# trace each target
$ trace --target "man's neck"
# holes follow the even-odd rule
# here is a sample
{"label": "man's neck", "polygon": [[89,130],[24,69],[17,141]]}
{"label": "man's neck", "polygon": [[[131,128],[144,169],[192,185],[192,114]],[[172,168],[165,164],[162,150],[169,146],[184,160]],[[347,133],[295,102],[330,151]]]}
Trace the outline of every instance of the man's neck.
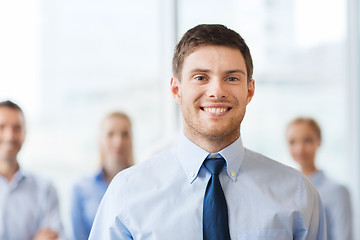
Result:
{"label": "man's neck", "polygon": [[4,177],[10,182],[13,176],[17,171],[19,168],[18,162],[17,162],[16,158],[12,159],[0,158],[0,175]]}
{"label": "man's neck", "polygon": [[240,131],[239,134],[232,134],[231,136],[221,137],[205,137],[197,135],[190,134],[185,131],[184,132],[185,136],[191,141],[203,149],[210,153],[216,153],[230,145],[237,140],[240,136]]}

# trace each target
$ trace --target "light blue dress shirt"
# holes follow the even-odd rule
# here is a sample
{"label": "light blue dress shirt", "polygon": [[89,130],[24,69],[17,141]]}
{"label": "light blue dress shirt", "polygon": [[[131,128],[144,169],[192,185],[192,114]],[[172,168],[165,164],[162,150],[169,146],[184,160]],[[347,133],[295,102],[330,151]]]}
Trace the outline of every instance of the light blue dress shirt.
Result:
{"label": "light blue dress shirt", "polygon": [[74,240],[87,240],[89,236],[92,225],[98,208],[100,204],[102,198],[108,186],[108,182],[106,180],[102,168],[97,174],[93,176],[85,177],[80,180],[74,185],[72,193],[71,208],[71,219],[73,232],[73,236]]}
{"label": "light blue dress shirt", "polygon": [[[203,200],[206,187],[211,175],[202,164],[210,153],[197,146],[183,135],[178,144],[150,159],[118,174],[111,183],[99,207],[89,239],[94,240],[136,239],[141,240],[149,239],[194,240],[202,239],[202,222]],[[219,176],[228,206],[229,227],[232,240],[288,240],[292,239],[301,240],[326,240],[326,232],[325,213],[317,191],[303,175],[297,171],[244,148],[240,137],[233,143],[219,152],[227,162]]]}
{"label": "light blue dress shirt", "polygon": [[347,189],[343,186],[337,183],[326,177],[326,175],[321,171],[317,171],[309,177],[310,180],[319,192],[322,201],[325,208],[326,215],[327,229],[328,240],[352,240],[352,221],[351,206],[350,195]]}
{"label": "light blue dress shirt", "polygon": [[59,239],[65,239],[64,233],[59,210],[58,197],[54,186],[48,181],[32,174],[24,172],[20,169],[15,174],[9,183],[4,177],[0,176],[0,240],[31,240],[39,229],[44,228],[50,228],[59,234]]}

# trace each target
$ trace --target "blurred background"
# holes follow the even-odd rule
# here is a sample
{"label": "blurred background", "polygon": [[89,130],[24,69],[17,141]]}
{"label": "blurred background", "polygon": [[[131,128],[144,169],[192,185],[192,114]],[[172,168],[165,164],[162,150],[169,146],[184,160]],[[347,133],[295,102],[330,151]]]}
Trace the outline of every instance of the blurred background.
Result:
{"label": "blurred background", "polygon": [[85,174],[91,173],[99,166],[98,135],[100,121],[108,111],[120,109],[130,114],[133,122],[135,159],[137,163],[144,161],[147,156],[178,134],[181,124],[181,115],[170,95],[171,61],[175,44],[188,29],[200,23],[221,23],[239,32],[245,39],[251,50],[254,62],[255,96],[249,106],[242,127],[242,137],[245,146],[288,165],[296,167],[288,152],[285,139],[285,127],[288,121],[299,115],[311,116],[318,120],[323,130],[323,145],[317,158],[318,164],[328,175],[350,188],[353,206],[355,239],[360,239],[360,219],[359,204],[360,200],[359,107],[359,75],[360,57],[359,0],[191,0],[138,0],[130,1],[108,0],[77,0],[13,0],[0,2],[0,100],[12,100],[22,107],[26,115],[28,135],[19,157],[23,167],[52,179],[58,188],[64,222],[69,232],[69,195],[73,181]]}

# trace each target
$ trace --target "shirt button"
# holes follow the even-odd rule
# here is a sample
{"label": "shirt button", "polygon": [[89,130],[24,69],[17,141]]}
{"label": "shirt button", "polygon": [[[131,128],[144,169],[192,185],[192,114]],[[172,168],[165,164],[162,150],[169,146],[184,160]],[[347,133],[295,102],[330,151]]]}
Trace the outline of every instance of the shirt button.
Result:
{"label": "shirt button", "polygon": [[190,172],[190,177],[194,177],[195,175],[195,173],[194,172]]}
{"label": "shirt button", "polygon": [[235,175],[235,172],[232,171],[231,174],[232,177],[235,177],[236,173]]}

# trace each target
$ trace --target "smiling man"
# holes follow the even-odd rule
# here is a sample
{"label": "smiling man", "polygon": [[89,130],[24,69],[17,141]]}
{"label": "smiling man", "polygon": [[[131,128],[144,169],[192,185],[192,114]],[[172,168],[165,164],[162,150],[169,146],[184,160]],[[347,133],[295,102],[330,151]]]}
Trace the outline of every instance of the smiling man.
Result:
{"label": "smiling man", "polygon": [[25,171],[19,166],[17,156],[22,147],[26,135],[24,114],[18,105],[10,101],[0,102],[0,239],[5,240],[47,240],[64,239],[64,234],[59,212],[58,199],[55,189],[48,181]]}
{"label": "smiling man", "polygon": [[163,239],[182,240],[186,239],[223,240],[235,239],[254,240],[286,240],[295,239],[322,240],[326,239],[326,231],[324,211],[318,193],[302,174],[277,162],[244,148],[240,135],[240,126],[246,111],[246,107],[254,95],[253,65],[249,49],[240,35],[222,25],[200,25],[188,30],[176,47],[173,59],[173,77],[171,81],[171,93],[182,111],[184,134],[177,144],[145,162],[135,166],[118,174],[110,185],[101,203],[89,239]]}

